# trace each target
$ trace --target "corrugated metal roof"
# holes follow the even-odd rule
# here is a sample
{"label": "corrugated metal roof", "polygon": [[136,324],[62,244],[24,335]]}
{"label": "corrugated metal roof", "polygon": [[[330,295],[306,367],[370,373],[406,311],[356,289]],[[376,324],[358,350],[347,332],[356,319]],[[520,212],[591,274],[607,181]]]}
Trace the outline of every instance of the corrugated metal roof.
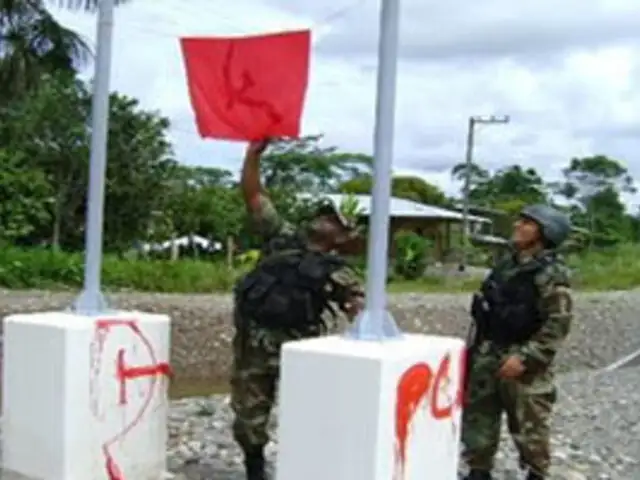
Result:
{"label": "corrugated metal roof", "polygon": [[[463,217],[462,213],[434,206],[422,204],[417,202],[396,197],[392,197],[390,205],[390,217],[403,217],[439,219],[457,221],[462,221]],[[329,199],[338,207],[347,199],[351,197],[355,198],[358,202],[360,210],[363,216],[369,216],[371,212],[371,195],[363,195],[331,194],[322,196]],[[493,223],[490,219],[473,215],[469,215],[470,221],[481,223]]]}

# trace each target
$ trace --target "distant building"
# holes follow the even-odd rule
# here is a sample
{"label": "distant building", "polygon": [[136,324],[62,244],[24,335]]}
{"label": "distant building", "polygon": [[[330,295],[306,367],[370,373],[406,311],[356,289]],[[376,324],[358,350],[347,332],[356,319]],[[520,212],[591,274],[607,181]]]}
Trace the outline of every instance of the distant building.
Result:
{"label": "distant building", "polygon": [[[459,245],[453,245],[452,238],[452,231],[456,228],[459,232],[462,228],[463,214],[457,211],[420,203],[402,198],[392,197],[390,201],[390,240],[399,231],[412,231],[432,240],[434,245],[435,260],[442,261],[454,247],[458,249]],[[371,212],[371,195],[332,194],[322,196],[331,200],[337,208],[353,199],[357,201],[359,215],[361,223],[367,223]],[[486,217],[475,215],[469,215],[469,222],[470,232],[479,232],[491,229],[492,221]],[[362,249],[364,250],[366,246],[363,241]]]}

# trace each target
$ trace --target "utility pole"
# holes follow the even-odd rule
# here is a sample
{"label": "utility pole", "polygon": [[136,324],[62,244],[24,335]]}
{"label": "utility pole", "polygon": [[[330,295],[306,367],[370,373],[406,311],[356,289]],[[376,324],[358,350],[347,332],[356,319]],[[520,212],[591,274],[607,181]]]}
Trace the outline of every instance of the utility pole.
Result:
{"label": "utility pole", "polygon": [[479,124],[506,124],[510,122],[510,118],[508,115],[500,116],[495,116],[473,116],[469,117],[468,124],[465,158],[464,184],[463,191],[463,220],[462,243],[462,256],[458,271],[462,272],[465,271],[468,262],[470,225],[469,218],[470,200],[471,180],[473,161],[473,152],[475,140],[475,127]]}

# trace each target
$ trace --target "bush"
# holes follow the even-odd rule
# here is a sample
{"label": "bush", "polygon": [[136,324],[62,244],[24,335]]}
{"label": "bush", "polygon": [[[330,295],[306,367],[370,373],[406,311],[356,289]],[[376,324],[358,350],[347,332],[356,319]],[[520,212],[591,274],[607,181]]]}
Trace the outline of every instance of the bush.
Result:
{"label": "bush", "polygon": [[592,290],[624,290],[640,287],[640,245],[634,244],[629,244],[613,248],[601,249],[570,254],[566,259],[572,268],[574,288]]}
{"label": "bush", "polygon": [[17,289],[46,288],[57,286],[77,287],[82,285],[83,275],[83,258],[79,255],[67,254],[46,249],[39,249],[23,250],[11,247],[0,247],[0,285],[6,288]]}
{"label": "bush", "polygon": [[412,232],[399,232],[395,237],[395,259],[394,270],[395,274],[407,280],[414,280],[423,276],[428,263],[430,246],[430,242],[424,237]]}
{"label": "bush", "polygon": [[[186,293],[204,293],[216,291],[229,291],[235,282],[238,274],[228,268],[223,261],[209,262],[182,258],[178,261],[162,260],[129,260],[107,255],[103,263],[103,283],[107,289]],[[44,249],[24,250],[10,247],[0,249],[0,287],[12,289],[43,289],[80,288],[83,282],[84,258],[82,254],[72,254]]]}
{"label": "bush", "polygon": [[[238,277],[251,263],[252,258],[245,259],[247,264],[238,263],[238,269],[230,270],[223,260],[209,261],[191,259],[169,260],[144,260],[128,259],[107,255],[103,264],[103,284],[107,290],[120,290],[177,293],[196,293],[229,292]],[[11,289],[47,289],[52,290],[81,288],[83,280],[84,259],[82,255],[39,249],[24,250],[13,247],[0,248],[0,287]],[[568,255],[568,262],[574,271],[574,288],[586,290],[622,290],[640,287],[640,245],[631,244],[612,249],[596,250]],[[431,292],[443,291],[460,292],[474,290],[480,282],[479,278],[435,276],[422,277],[429,255],[429,244],[416,240],[413,234],[408,234],[396,239],[396,247],[403,253],[395,263],[396,271],[390,282],[389,289],[393,292],[408,292],[412,291]],[[352,258],[352,262],[359,273],[366,274],[364,258]]]}

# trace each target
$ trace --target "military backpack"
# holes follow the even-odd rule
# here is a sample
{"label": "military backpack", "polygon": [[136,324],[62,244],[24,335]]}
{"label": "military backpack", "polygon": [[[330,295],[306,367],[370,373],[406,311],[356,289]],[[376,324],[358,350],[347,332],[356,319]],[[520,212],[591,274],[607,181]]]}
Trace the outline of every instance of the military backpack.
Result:
{"label": "military backpack", "polygon": [[[345,260],[334,254],[314,251],[307,248],[304,241],[295,238],[286,245],[280,244],[275,247],[269,243],[263,251],[263,255],[257,266],[239,281],[235,289],[236,306],[241,317],[252,320],[260,326],[271,329],[303,329],[325,323],[322,317],[323,311],[328,310],[335,316],[336,312],[331,303],[344,310],[345,304],[351,300],[352,291],[332,280],[332,274],[347,265]],[[280,237],[273,242],[284,242]]]}

